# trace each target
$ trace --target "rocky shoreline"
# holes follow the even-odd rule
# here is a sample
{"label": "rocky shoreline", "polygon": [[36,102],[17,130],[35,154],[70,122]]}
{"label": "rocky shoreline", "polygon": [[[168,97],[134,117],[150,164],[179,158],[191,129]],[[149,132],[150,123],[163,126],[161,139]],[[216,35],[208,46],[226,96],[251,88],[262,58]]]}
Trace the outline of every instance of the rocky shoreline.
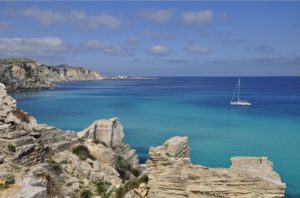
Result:
{"label": "rocky shoreline", "polygon": [[6,84],[7,91],[11,92],[14,91],[20,91],[37,90],[53,88],[57,82],[71,81],[94,80],[101,80],[105,78],[99,73],[95,71],[86,69],[79,67],[74,67],[66,65],[52,66],[48,66],[43,64],[39,64],[31,59],[0,59],[0,83]]}
{"label": "rocky shoreline", "polygon": [[64,131],[44,124],[40,124],[31,116],[17,108],[15,100],[7,94],[5,86],[0,83],[0,197],[33,198],[56,197],[115,197],[138,198],[142,197],[157,198],[172,197],[176,198],[191,197],[221,197],[228,198],[233,197],[250,198],[254,197],[275,198],[284,197],[285,187],[277,173],[273,171],[271,162],[265,157],[235,157],[231,159],[232,165],[228,168],[210,168],[199,165],[194,165],[190,162],[188,137],[174,137],[168,140],[161,146],[150,148],[149,157],[146,164],[139,164],[135,150],[124,142],[124,128],[117,118],[97,120],[81,132],[69,131]]}

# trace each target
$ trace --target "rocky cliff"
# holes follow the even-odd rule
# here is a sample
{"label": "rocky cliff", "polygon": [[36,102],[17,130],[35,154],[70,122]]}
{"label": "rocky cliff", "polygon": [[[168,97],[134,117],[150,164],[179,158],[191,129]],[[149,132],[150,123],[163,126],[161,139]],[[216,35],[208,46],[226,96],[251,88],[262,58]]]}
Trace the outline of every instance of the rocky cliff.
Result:
{"label": "rocky cliff", "polygon": [[236,157],[231,159],[232,163],[231,168],[210,168],[198,165],[192,165],[189,158],[188,137],[175,137],[168,140],[161,146],[150,149],[149,156],[146,165],[140,165],[135,150],[124,142],[124,128],[117,118],[97,120],[81,132],[65,131],[46,125],[37,123],[33,117],[17,108],[15,100],[7,94],[5,86],[0,83],[0,197],[25,198],[35,198],[84,197],[143,198],[196,197],[221,197],[226,198],[233,197],[248,198],[253,197],[276,198],[284,197],[285,185],[281,181],[279,175],[272,170],[272,163],[264,157]]}
{"label": "rocky cliff", "polygon": [[192,197],[201,197],[205,198],[212,197],[233,198],[231,197],[248,198],[258,197],[265,198],[277,198],[284,197],[285,185],[282,183],[278,174],[272,170],[272,163],[265,157],[237,157],[231,158],[232,164],[230,168],[210,168],[199,165],[192,165],[189,156],[188,137],[173,137],[164,143],[164,145],[150,149],[149,156],[147,163],[147,172],[149,179],[148,185],[149,191],[148,197],[170,197],[175,198]]}
{"label": "rocky cliff", "polygon": [[47,89],[55,86],[55,82],[68,81],[91,80],[98,80],[104,78],[98,72],[78,67],[73,67],[66,65],[55,66],[50,66],[39,64],[32,60],[21,60],[17,59],[9,60],[0,60],[0,82],[6,85],[8,91],[17,91],[34,90]]}
{"label": "rocky cliff", "polygon": [[0,197],[32,198],[53,197],[82,197],[86,196],[90,197],[90,194],[96,194],[107,197],[113,194],[124,196],[132,187],[127,187],[125,192],[124,187],[125,183],[135,181],[139,181],[140,177],[143,178],[135,151],[128,145],[124,143],[124,134],[123,127],[117,118],[96,121],[86,129],[78,133],[71,131],[63,131],[54,127],[42,124],[38,124],[34,118],[16,107],[16,101],[11,97],[7,93],[4,85],[0,83]]}

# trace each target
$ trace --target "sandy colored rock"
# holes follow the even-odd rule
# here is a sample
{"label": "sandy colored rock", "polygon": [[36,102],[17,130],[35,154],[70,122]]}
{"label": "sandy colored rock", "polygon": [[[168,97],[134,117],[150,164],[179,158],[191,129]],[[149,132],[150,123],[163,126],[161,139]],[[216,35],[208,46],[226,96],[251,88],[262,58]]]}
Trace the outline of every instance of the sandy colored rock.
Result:
{"label": "sandy colored rock", "polygon": [[192,165],[189,158],[189,153],[187,137],[174,137],[167,141],[164,145],[150,149],[149,156],[147,163],[147,171],[149,178],[148,186],[150,187],[148,197],[159,197],[163,198],[172,197],[176,198],[189,197],[195,198],[200,197],[208,198],[209,197],[218,197],[229,198],[233,197],[246,198],[258,197],[271,198],[277,198],[284,197],[285,184],[281,182],[279,175],[273,171],[271,162],[266,157],[238,157],[232,158],[232,164],[230,168],[210,168],[198,165]]}
{"label": "sandy colored rock", "polygon": [[81,137],[84,137],[88,139],[92,139],[97,142],[101,143],[108,147],[115,148],[120,145],[123,141],[124,137],[123,127],[119,121],[118,118],[112,118],[108,120],[100,120],[96,121],[87,128],[77,134]]}

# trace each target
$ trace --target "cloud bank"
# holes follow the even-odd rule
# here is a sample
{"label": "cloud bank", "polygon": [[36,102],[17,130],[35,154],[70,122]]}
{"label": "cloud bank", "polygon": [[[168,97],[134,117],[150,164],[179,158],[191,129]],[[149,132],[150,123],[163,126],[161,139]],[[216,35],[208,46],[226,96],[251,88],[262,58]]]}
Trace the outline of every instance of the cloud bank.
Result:
{"label": "cloud bank", "polygon": [[119,29],[124,26],[125,21],[109,14],[88,15],[85,11],[81,10],[72,10],[67,12],[55,11],[50,9],[42,10],[38,8],[33,7],[31,8],[26,8],[19,11],[19,14],[22,16],[29,17],[37,21],[44,26],[49,26],[61,23],[70,22],[75,24],[78,28],[95,29],[103,27],[110,29]]}
{"label": "cloud bank", "polygon": [[149,9],[145,10],[142,10],[138,12],[138,15],[141,17],[153,22],[158,23],[164,23],[168,21],[172,18],[175,11],[174,9]]}
{"label": "cloud bank", "polygon": [[199,11],[195,12],[186,12],[182,13],[181,17],[182,21],[186,24],[195,25],[205,25],[209,24],[213,21],[214,13],[212,10],[208,9],[208,10]]}
{"label": "cloud bank", "polygon": [[165,46],[159,45],[155,45],[150,47],[146,50],[146,54],[147,53],[153,56],[165,56],[169,54],[170,53],[169,48],[168,50]]}

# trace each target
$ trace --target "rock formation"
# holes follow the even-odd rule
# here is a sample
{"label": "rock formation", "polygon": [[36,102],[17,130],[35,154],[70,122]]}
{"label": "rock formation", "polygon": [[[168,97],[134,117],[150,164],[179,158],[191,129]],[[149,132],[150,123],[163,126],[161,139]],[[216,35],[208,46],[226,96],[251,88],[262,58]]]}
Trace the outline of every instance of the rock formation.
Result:
{"label": "rock formation", "polygon": [[[4,85],[0,83],[0,197],[23,197],[27,198],[46,197],[65,197],[63,196],[78,197],[86,190],[98,193],[97,188],[104,183],[109,184],[110,188],[106,190],[110,193],[116,193],[112,190],[119,189],[127,181],[137,178],[140,173],[138,165],[138,159],[135,151],[123,142],[124,136],[123,127],[116,117],[108,120],[99,120],[82,132],[77,134],[82,138],[79,138],[75,132],[69,131],[63,131],[54,127],[42,124],[38,124],[34,118],[21,110],[17,109],[15,100],[7,94]],[[77,148],[80,148],[77,153],[73,150]],[[88,154],[83,152],[88,150]]]}
{"label": "rock formation", "polygon": [[7,94],[4,85],[0,83],[0,198],[27,198],[92,197],[135,198],[202,197],[206,198],[213,197],[229,198],[233,197],[248,198],[253,197],[276,198],[284,197],[285,185],[281,181],[279,175],[272,170],[272,163],[264,157],[235,157],[231,159],[232,163],[231,168],[210,168],[198,165],[192,165],[189,158],[188,137],[174,137],[168,140],[161,146],[150,149],[149,156],[146,165],[139,165],[138,159],[135,150],[128,145],[124,143],[124,134],[123,127],[117,118],[95,121],[92,125],[80,132],[65,131],[43,124],[38,124],[34,118],[16,107],[16,101]]}
{"label": "rock formation", "polygon": [[[104,120],[98,120],[96,121],[87,128],[77,134],[81,138],[83,138],[93,140],[102,144],[107,148],[110,149],[118,155],[120,155],[127,161],[134,166],[138,166],[138,159],[135,150],[132,150],[129,145],[125,144],[124,143],[124,136],[123,127],[117,118],[112,118],[108,120],[102,119]],[[99,156],[99,158],[104,157],[106,152],[107,153],[109,153],[107,149],[105,150],[101,150],[105,152],[103,153],[98,155],[95,151],[95,156]],[[91,147],[90,147],[92,154],[95,149]],[[115,158],[116,159],[112,159],[109,161],[113,161],[117,159]],[[108,155],[111,156],[113,155]]]}
{"label": "rock formation", "polygon": [[181,197],[219,197],[230,198],[234,197],[245,198],[261,197],[268,198],[277,198],[284,197],[285,184],[281,182],[280,178],[277,173],[272,170],[272,164],[266,157],[237,157],[231,158],[232,164],[230,168],[210,168],[198,165],[192,165],[189,158],[189,146],[187,137],[173,137],[164,143],[164,145],[150,149],[149,156],[147,163],[147,171],[149,179],[148,183],[149,191],[148,197],[174,197],[172,198]]}
{"label": "rock formation", "polygon": [[103,78],[98,72],[78,67],[73,67],[66,65],[55,66],[50,66],[39,64],[31,60],[24,60],[22,61],[17,59],[9,60],[4,60],[6,61],[0,59],[0,82],[6,85],[7,91],[19,91],[34,90],[47,89],[55,86],[56,82],[68,81],[91,80],[98,80]]}

